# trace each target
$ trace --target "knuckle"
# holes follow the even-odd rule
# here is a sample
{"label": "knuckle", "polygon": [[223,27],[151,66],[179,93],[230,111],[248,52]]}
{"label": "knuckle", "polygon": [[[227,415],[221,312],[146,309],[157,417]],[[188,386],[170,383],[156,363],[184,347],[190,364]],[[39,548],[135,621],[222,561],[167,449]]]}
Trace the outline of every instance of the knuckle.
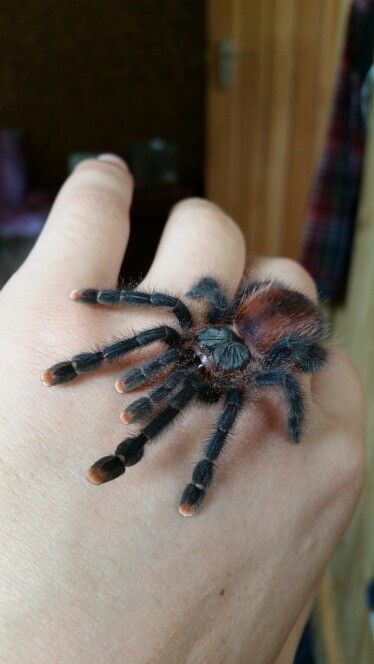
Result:
{"label": "knuckle", "polygon": [[317,288],[315,283],[309,272],[297,261],[289,258],[285,258],[276,258],[279,266],[285,274],[289,274],[289,278],[296,283],[304,285],[304,288],[308,293],[313,294],[314,299],[317,299]]}
{"label": "knuckle", "polygon": [[256,275],[256,279],[274,279],[283,282],[286,286],[298,290],[306,295],[314,301],[318,301],[318,297],[316,285],[311,276],[302,265],[293,259],[282,257],[268,257],[262,256],[255,259],[248,265],[248,276],[252,276]]}
{"label": "knuckle", "polygon": [[171,214],[176,217],[183,216],[194,216],[192,217],[201,216],[205,219],[214,219],[215,223],[220,220],[223,223],[236,225],[234,221],[219,207],[215,204],[205,199],[197,197],[191,197],[178,202],[172,209]]}
{"label": "knuckle", "polygon": [[177,223],[188,223],[192,224],[198,222],[201,233],[206,233],[219,232],[223,235],[232,238],[240,248],[244,249],[245,244],[242,232],[236,222],[217,205],[205,199],[196,197],[192,197],[183,200],[174,205],[170,214],[170,221]]}
{"label": "knuckle", "polygon": [[211,202],[206,199],[197,196],[195,197],[189,197],[182,200],[176,203],[173,207],[172,212],[187,212],[187,213],[199,211],[211,211],[219,214],[223,214],[222,210],[218,206]]}
{"label": "knuckle", "polygon": [[86,187],[105,189],[109,192],[115,193],[128,202],[132,193],[133,187],[133,178],[130,172],[113,164],[95,159],[89,159],[80,163],[68,179],[67,184],[67,188]]}

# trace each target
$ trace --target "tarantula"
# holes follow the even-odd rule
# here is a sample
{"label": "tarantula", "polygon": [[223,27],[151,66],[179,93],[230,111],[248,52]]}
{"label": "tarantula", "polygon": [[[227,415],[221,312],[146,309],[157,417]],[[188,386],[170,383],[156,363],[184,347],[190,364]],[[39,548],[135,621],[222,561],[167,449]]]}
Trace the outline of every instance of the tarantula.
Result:
{"label": "tarantula", "polygon": [[194,398],[211,405],[224,397],[224,406],[213,433],[204,445],[202,456],[194,468],[191,480],[182,494],[179,510],[183,516],[192,515],[201,503],[212,481],[216,462],[244,404],[253,401],[263,387],[279,386],[283,392],[288,412],[287,419],[289,436],[296,444],[300,439],[304,413],[303,396],[297,374],[317,372],[327,360],[327,351],[322,344],[325,332],[322,316],[316,305],[301,293],[275,281],[259,281],[243,283],[230,301],[223,288],[215,279],[207,276],[200,279],[186,295],[190,300],[200,302],[199,312],[193,314],[182,300],[169,294],[131,290],[74,290],[70,296],[72,300],[87,304],[166,308],[174,314],[179,329],[166,325],[161,325],[108,345],[95,352],[84,352],[67,361],[56,364],[42,374],[42,380],[47,387],[75,379],[79,374],[97,369],[105,362],[113,362],[137,349],[162,341],[167,349],[154,358],[124,372],[116,384],[117,391],[124,393],[156,383],[144,396],[133,401],[121,415],[124,423],[149,420],[137,435],[129,437],[119,444],[114,454],[100,459],[88,470],[88,478],[94,485],[109,481],[123,474],[126,468],[139,462],[144,454],[145,445],[161,433]]}

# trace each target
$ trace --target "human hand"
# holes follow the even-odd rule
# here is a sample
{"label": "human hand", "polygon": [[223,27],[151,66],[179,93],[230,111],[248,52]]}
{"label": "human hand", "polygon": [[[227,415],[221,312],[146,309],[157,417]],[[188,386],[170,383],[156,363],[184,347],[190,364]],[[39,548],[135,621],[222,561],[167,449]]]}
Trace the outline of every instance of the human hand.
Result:
{"label": "human hand", "polygon": [[[113,390],[114,374],[109,369],[48,391],[39,381],[40,371],[60,359],[161,322],[174,320],[166,312],[108,310],[71,304],[68,293],[75,287],[115,287],[129,231],[128,213],[132,190],[131,175],[114,163],[90,159],[79,166],[62,188],[44,230],[30,256],[0,294],[1,315],[0,406],[2,464],[0,498],[2,507],[1,606],[8,629],[2,631],[0,652],[7,663],[131,663],[212,662],[264,664],[289,661],[322,574],[354,511],[363,482],[364,410],[360,382],[343,352],[331,349],[328,367],[306,382],[308,416],[301,445],[291,445],[284,426],[282,398],[275,389],[241,415],[234,438],[223,457],[212,488],[201,511],[192,519],[182,519],[177,509],[180,492],[188,480],[203,439],[218,417],[219,405],[203,410],[194,404],[149,450],[142,461],[117,481],[98,488],[85,481],[85,472],[95,458],[110,453],[125,434],[118,416],[127,400]],[[233,294],[244,270],[244,243],[238,227],[215,206],[196,199],[177,204],[168,221],[155,260],[142,286],[183,293],[203,274],[209,272]],[[251,278],[275,277],[315,298],[315,286],[300,265],[284,259],[262,259],[251,264]]]}

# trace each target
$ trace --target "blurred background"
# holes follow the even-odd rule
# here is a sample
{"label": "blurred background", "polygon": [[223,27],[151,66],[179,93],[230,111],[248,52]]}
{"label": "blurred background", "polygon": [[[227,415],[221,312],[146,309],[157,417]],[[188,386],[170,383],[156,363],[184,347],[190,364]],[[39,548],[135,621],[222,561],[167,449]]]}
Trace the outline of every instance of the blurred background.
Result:
{"label": "blurred background", "polygon": [[[362,373],[369,400],[374,394],[374,360],[372,344],[374,316],[374,98],[374,0],[105,0],[28,0],[2,0],[0,15],[0,288],[26,257],[40,232],[54,198],[65,177],[83,157],[115,151],[127,159],[137,181],[132,212],[132,235],[121,277],[128,282],[139,279],[148,269],[170,206],[186,196],[204,195],[221,205],[241,224],[250,254],[284,255],[301,260],[316,280],[329,317],[334,340],[348,349]],[[374,622],[374,507],[374,415],[370,413],[368,436],[368,476],[364,496],[352,524],[324,578],[316,607],[296,656],[297,664],[374,664],[374,636],[369,624]]]}

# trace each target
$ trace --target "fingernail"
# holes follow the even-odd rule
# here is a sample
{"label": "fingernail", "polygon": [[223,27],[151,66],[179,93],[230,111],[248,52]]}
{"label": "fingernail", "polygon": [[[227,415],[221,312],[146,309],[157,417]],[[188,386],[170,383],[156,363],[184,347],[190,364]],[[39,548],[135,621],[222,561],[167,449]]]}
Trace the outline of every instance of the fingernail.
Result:
{"label": "fingernail", "polygon": [[128,171],[128,167],[126,163],[122,158],[117,155],[109,153],[103,153],[96,158],[100,161],[111,163],[115,165],[123,170]]}

